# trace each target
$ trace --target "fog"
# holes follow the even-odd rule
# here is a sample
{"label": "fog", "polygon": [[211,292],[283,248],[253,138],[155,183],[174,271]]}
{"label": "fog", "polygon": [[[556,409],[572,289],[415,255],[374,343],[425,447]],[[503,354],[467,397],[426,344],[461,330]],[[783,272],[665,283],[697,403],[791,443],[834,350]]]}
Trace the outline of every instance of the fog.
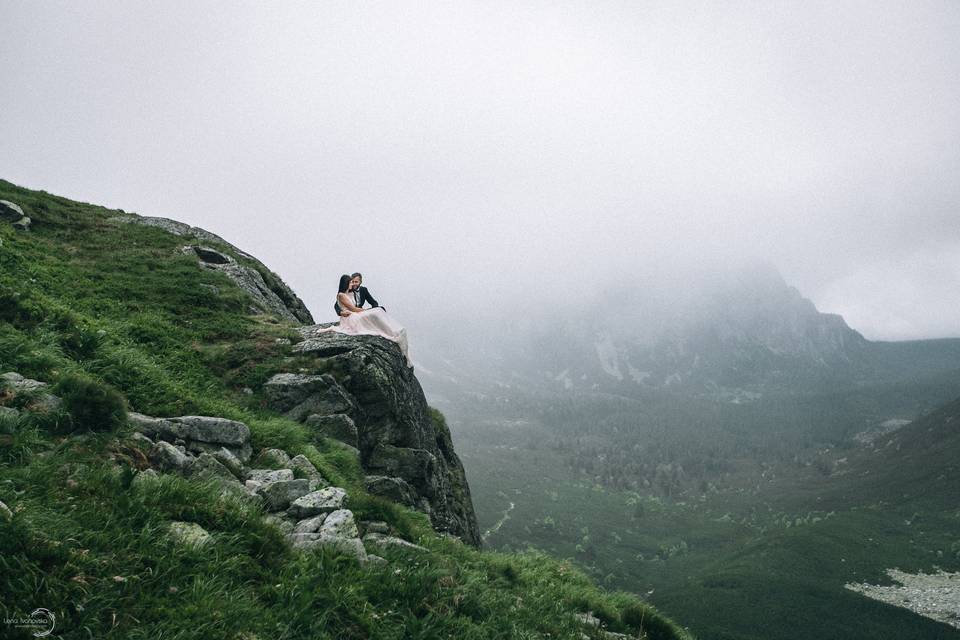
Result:
{"label": "fog", "polygon": [[775,263],[789,284],[872,339],[960,336],[960,5],[954,2],[640,3],[217,3],[57,3],[0,1],[4,35],[0,42],[0,176],[21,185],[146,215],[167,216],[211,230],[260,258],[292,285],[320,321],[333,319],[332,303],[339,274],[361,270],[371,291],[417,338],[440,327],[508,329],[516,313],[548,318],[570,308],[651,280],[682,292],[691,269],[708,273],[760,260]]}

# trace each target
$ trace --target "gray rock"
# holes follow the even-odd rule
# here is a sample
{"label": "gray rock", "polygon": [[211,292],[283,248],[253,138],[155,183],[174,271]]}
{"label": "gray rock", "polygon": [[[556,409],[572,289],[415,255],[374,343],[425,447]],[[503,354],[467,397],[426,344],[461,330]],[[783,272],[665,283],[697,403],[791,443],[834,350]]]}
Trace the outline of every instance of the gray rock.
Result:
{"label": "gray rock", "polygon": [[359,439],[357,427],[351,418],[345,414],[322,415],[318,414],[313,414],[308,416],[304,423],[308,427],[315,433],[338,440],[355,448],[359,447],[358,439]]}
{"label": "gray rock", "polygon": [[13,515],[12,511],[9,508],[4,502],[0,501],[0,518],[8,520],[12,519]]}
{"label": "gray rock", "polygon": [[397,344],[379,336],[351,335],[329,332],[311,337],[309,328],[305,327],[300,332],[306,339],[290,348],[292,352],[327,358],[327,369],[355,405],[352,411],[329,412],[349,414],[357,427],[360,462],[367,474],[403,478],[418,494],[416,508],[429,513],[434,529],[460,536],[467,544],[480,545],[480,535],[463,467],[454,449],[449,429],[441,417],[429,408],[419,382],[406,365],[405,359]]}
{"label": "gray rock", "polygon": [[250,469],[245,476],[248,483],[253,483],[255,487],[261,486],[275,482],[294,480],[294,475],[291,469]]}
{"label": "gray rock", "polygon": [[161,418],[157,418],[134,412],[129,412],[128,417],[128,422],[137,432],[154,440],[160,439],[172,442],[181,436],[181,432],[179,426],[172,422]]}
{"label": "gray rock", "polygon": [[234,485],[239,489],[242,485],[236,477],[229,469],[213,456],[208,453],[201,453],[195,460],[189,469],[190,477],[199,478],[213,477]]}
{"label": "gray rock", "polygon": [[280,511],[289,507],[291,503],[309,492],[309,482],[305,479],[295,479],[273,482],[255,488],[255,494],[263,500],[265,509],[271,512]]}
{"label": "gray rock", "polygon": [[333,550],[343,554],[353,556],[362,563],[366,562],[368,556],[359,538],[345,538],[332,535],[328,533],[320,532],[316,533],[294,533],[289,536],[292,546],[296,549],[308,550],[318,548],[324,548]]}
{"label": "gray rock", "polygon": [[356,538],[360,535],[352,511],[345,509],[339,509],[328,514],[320,527],[319,532],[338,537],[345,538]]}
{"label": "gray rock", "polygon": [[19,231],[29,231],[32,222],[30,218],[25,216],[20,219],[12,224],[13,228]]}
{"label": "gray rock", "polygon": [[256,458],[256,462],[262,465],[277,468],[286,468],[290,467],[291,459],[289,455],[283,450],[274,448],[270,448],[262,451]]}
{"label": "gray rock", "polygon": [[154,441],[139,431],[135,431],[130,435],[129,439],[135,444],[142,446],[151,447],[154,443]]}
{"label": "gray rock", "polygon": [[394,547],[421,552],[429,552],[429,550],[423,547],[397,537],[372,532],[366,534],[363,538],[363,543],[383,548],[387,548]]}
{"label": "gray rock", "polygon": [[310,490],[312,491],[329,486],[329,484],[322,476],[313,464],[303,454],[299,454],[290,460],[290,467],[296,472],[310,481]]}
{"label": "gray rock", "polygon": [[368,493],[386,498],[395,502],[409,506],[415,506],[419,500],[415,489],[413,489],[403,478],[377,475],[365,476],[365,487]]}
{"label": "gray rock", "polygon": [[294,500],[288,510],[288,514],[295,518],[300,519],[323,513],[330,513],[341,509],[347,496],[346,492],[340,487],[327,487],[322,489],[308,493]]}
{"label": "gray rock", "polygon": [[365,521],[360,523],[360,527],[363,529],[364,533],[377,533],[386,535],[390,533],[390,527],[386,522],[380,521]]}
{"label": "gray rock", "polygon": [[156,466],[163,470],[178,471],[183,471],[190,464],[190,459],[173,445],[166,441],[160,440],[155,443],[150,449],[147,454],[148,459]]}
{"label": "gray rock", "polygon": [[218,417],[196,416],[186,416],[170,418],[156,418],[137,413],[131,413],[128,420],[134,429],[152,439],[173,442],[182,441],[186,449],[195,453],[203,453],[218,454],[221,448],[225,448],[242,462],[249,460],[251,455],[249,428],[243,423]]}
{"label": "gray rock", "polygon": [[7,222],[15,222],[26,216],[25,213],[20,206],[12,202],[5,200],[0,200],[0,220]]}
{"label": "gray rock", "polygon": [[301,421],[311,414],[320,414],[325,415],[350,412],[354,407],[353,401],[343,390],[333,377],[328,374],[318,375],[308,375],[288,373],[281,373],[273,376],[263,387],[269,407],[286,415],[293,420]]}
{"label": "gray rock", "polygon": [[235,478],[243,480],[246,476],[242,462],[239,459],[235,454],[225,447],[221,447],[216,451],[210,454],[231,471]]}
{"label": "gray rock", "polygon": [[153,468],[148,468],[137,473],[131,481],[131,487],[135,489],[140,489],[159,481],[159,475]]}
{"label": "gray rock", "polygon": [[282,534],[288,535],[294,532],[294,523],[288,519],[275,514],[264,514],[264,520],[279,528]]}
{"label": "gray rock", "polygon": [[202,527],[195,523],[179,521],[174,521],[170,523],[169,530],[171,535],[177,543],[186,546],[200,547],[206,545],[211,539],[211,535]]}
{"label": "gray rock", "polygon": [[0,418],[5,418],[16,419],[21,414],[18,410],[13,408],[0,406]]}
{"label": "gray rock", "polygon": [[319,531],[321,526],[326,518],[328,514],[322,512],[321,514],[298,521],[293,529],[293,533],[315,533]]}
{"label": "gray rock", "polygon": [[437,472],[437,459],[431,452],[425,449],[403,447],[399,447],[388,444],[382,444],[375,448],[368,459],[366,468],[386,476],[400,477],[406,480],[417,489],[417,493],[422,494],[426,493],[428,498],[435,490],[432,481]]}
{"label": "gray rock", "polygon": [[249,428],[244,423],[219,417],[199,416],[184,416],[171,419],[182,426],[181,437],[191,440],[237,447],[249,443],[250,437]]}
{"label": "gray rock", "polygon": [[366,564],[374,566],[384,566],[388,564],[387,560],[377,555],[368,553],[366,557]]}

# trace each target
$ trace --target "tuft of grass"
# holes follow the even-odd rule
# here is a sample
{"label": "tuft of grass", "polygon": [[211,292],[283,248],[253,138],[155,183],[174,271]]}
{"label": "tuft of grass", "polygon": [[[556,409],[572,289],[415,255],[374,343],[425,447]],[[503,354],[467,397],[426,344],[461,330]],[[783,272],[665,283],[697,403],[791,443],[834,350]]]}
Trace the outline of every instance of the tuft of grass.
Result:
{"label": "tuft of grass", "polygon": [[113,432],[125,425],[127,418],[127,404],[125,398],[113,387],[84,375],[70,373],[62,376],[54,388],[54,393],[62,399],[64,410],[71,416],[71,423],[74,428],[91,431],[102,431]]}

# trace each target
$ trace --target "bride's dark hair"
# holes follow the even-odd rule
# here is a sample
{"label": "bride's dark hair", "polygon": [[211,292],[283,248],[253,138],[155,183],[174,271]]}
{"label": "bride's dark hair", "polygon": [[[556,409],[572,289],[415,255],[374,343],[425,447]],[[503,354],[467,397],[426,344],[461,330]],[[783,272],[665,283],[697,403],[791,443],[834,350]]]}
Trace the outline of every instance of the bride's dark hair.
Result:
{"label": "bride's dark hair", "polygon": [[345,293],[348,291],[350,282],[352,278],[349,274],[345,274],[340,277],[339,284],[338,293]]}

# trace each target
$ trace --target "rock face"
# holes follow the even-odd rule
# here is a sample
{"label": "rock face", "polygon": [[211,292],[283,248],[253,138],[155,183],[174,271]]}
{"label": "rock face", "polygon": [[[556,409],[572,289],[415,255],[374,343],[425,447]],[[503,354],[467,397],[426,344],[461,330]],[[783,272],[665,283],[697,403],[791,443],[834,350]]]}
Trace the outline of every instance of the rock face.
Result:
{"label": "rock face", "polygon": [[[378,336],[351,336],[329,332],[310,337],[314,328],[304,326],[300,333],[307,338],[293,347],[294,352],[325,358],[330,373],[318,376],[279,374],[265,384],[265,394],[272,407],[317,428],[320,435],[352,440],[355,436],[361,464],[371,476],[383,476],[367,483],[375,492],[414,506],[428,514],[435,529],[455,535],[472,545],[480,545],[480,537],[469,489],[461,462],[453,449],[449,431],[444,422],[430,411],[419,382],[408,367],[397,345]],[[345,427],[345,432],[332,433],[334,424]]]}
{"label": "rock face", "polygon": [[[203,229],[163,217],[147,217],[134,214],[125,214],[110,218],[110,222],[142,225],[156,227],[174,235],[204,243],[184,247],[185,252],[197,257],[201,267],[219,270],[236,282],[254,301],[256,310],[272,313],[283,319],[306,323],[313,323],[312,316],[302,301],[282,279],[258,260],[218,236]],[[216,245],[222,249],[208,245]]]}

